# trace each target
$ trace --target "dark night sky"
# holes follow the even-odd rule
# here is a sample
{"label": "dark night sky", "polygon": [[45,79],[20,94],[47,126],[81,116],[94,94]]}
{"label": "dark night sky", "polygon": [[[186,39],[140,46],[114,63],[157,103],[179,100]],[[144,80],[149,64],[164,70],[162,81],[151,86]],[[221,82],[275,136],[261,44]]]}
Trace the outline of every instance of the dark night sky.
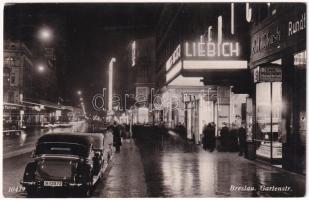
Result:
{"label": "dark night sky", "polygon": [[[129,42],[135,38],[142,37],[153,32],[163,4],[133,4],[117,3],[109,4],[105,3],[99,4],[54,4],[10,4],[5,6],[4,13],[4,39],[19,39],[26,42],[33,49],[37,40],[34,36],[40,26],[45,25],[53,29],[55,37],[50,46],[55,47],[57,54],[57,71],[59,82],[61,85],[60,95],[66,100],[76,104],[76,92],[78,88],[82,89],[88,98],[86,103],[90,103],[93,94],[101,91],[103,86],[107,87],[107,68],[109,61],[112,56],[121,59]],[[121,65],[116,67],[121,70]]]}

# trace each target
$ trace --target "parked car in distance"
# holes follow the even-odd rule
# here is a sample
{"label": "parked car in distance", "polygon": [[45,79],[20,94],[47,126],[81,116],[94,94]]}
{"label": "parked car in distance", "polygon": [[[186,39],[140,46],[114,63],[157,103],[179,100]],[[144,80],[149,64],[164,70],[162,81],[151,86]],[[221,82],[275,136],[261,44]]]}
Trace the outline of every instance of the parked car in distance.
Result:
{"label": "parked car in distance", "polygon": [[104,161],[108,162],[109,156],[104,155],[104,135],[95,133],[50,133],[40,137],[37,142],[36,147],[32,155],[33,161],[27,164],[25,170],[21,183],[25,188],[29,196],[34,195],[42,189],[62,188],[76,190],[82,196],[89,196],[94,186],[101,177],[102,176]]}

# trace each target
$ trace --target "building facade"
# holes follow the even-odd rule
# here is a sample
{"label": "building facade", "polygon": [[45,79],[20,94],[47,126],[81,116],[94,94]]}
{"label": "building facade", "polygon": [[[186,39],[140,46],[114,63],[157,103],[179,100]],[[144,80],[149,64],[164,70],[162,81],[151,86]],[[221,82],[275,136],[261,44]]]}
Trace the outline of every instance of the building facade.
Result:
{"label": "building facade", "polygon": [[128,75],[127,92],[124,97],[125,99],[124,104],[127,109],[134,108],[134,109],[130,111],[133,118],[133,122],[142,124],[149,123],[153,121],[151,96],[154,92],[154,88],[155,78],[154,74],[155,64],[155,38],[150,36],[150,37],[137,38],[130,42],[127,49],[128,55],[127,63],[128,67]]}
{"label": "building facade", "polygon": [[250,4],[249,10],[252,10],[251,29],[251,42],[250,69],[254,85],[252,93],[253,101],[253,125],[254,139],[256,146],[256,154],[257,158],[269,161],[271,163],[282,165],[284,168],[301,173],[305,173],[306,120],[306,12],[306,4],[300,3],[282,3],[280,4]]}
{"label": "building facade", "polygon": [[184,124],[187,130],[187,138],[192,139],[197,143],[201,142],[203,126],[213,121],[216,125],[216,134],[220,139],[220,131],[223,126],[227,126],[232,129],[245,125],[247,136],[247,158],[262,160],[289,170],[305,174],[306,113],[306,5],[301,3],[224,3],[220,4],[166,4],[160,17],[156,33],[156,92],[160,94],[160,100],[156,115],[156,120],[165,122],[168,127],[172,128],[179,123]]}
{"label": "building facade", "polygon": [[195,140],[196,143],[200,143],[204,126],[213,121],[216,125],[216,135],[220,137],[220,131],[223,126],[240,126],[245,117],[242,114],[243,106],[246,102],[249,92],[247,87],[249,83],[248,56],[248,44],[249,36],[248,29],[249,25],[245,20],[245,4],[235,4],[176,4],[166,5],[162,12],[157,29],[157,40],[156,47],[157,57],[156,72],[158,83],[157,87],[162,96],[163,106],[159,115],[159,119],[167,123],[167,126],[172,128],[179,124],[184,124],[187,129],[187,137]]}
{"label": "building facade", "polygon": [[26,44],[20,41],[16,41],[4,40],[4,72],[3,76],[4,84],[3,92],[4,108],[4,125],[5,129],[19,129],[23,127],[41,126],[43,123],[47,122],[56,121],[57,115],[61,109],[57,102],[58,98],[55,92],[58,90],[56,76],[55,67],[53,61],[49,59],[50,53],[46,54],[47,56],[40,60],[35,57],[30,49],[26,45]]}
{"label": "building facade", "polygon": [[4,43],[4,102],[9,102],[19,104],[23,99],[23,94],[27,95],[30,94],[32,89],[33,89],[34,85],[32,78],[33,70],[32,53],[29,49],[24,43],[20,42],[14,42],[8,41]]}

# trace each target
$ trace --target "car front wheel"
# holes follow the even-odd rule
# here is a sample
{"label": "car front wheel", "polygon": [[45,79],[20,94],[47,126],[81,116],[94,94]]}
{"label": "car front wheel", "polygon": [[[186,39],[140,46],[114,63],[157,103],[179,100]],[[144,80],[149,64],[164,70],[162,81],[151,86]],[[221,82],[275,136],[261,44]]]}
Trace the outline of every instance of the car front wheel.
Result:
{"label": "car front wheel", "polygon": [[91,195],[91,187],[83,187],[78,189],[78,193],[80,197],[90,197]]}
{"label": "car front wheel", "polygon": [[28,196],[31,197],[35,196],[37,193],[37,188],[34,186],[29,186],[25,187],[25,189],[27,193]]}

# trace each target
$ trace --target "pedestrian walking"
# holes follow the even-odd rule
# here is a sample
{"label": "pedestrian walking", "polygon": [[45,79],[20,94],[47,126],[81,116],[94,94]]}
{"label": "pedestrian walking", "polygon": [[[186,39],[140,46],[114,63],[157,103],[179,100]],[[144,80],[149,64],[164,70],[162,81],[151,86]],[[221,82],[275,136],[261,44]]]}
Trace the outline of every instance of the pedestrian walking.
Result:
{"label": "pedestrian walking", "polygon": [[238,131],[238,135],[239,151],[239,156],[241,156],[245,153],[246,145],[246,129],[244,128],[244,124],[242,124]]}
{"label": "pedestrian walking", "polygon": [[203,134],[202,141],[203,149],[206,150],[207,148],[206,141],[207,141],[206,137],[207,139],[207,127],[205,123],[203,129]]}
{"label": "pedestrian walking", "polygon": [[120,152],[121,140],[121,128],[119,124],[118,125],[117,121],[115,121],[112,129],[113,131],[113,145],[116,149],[116,152]]}
{"label": "pedestrian walking", "polygon": [[223,151],[227,151],[228,149],[228,138],[229,130],[226,123],[223,123],[223,127],[222,127],[220,132],[221,142],[221,146]]}
{"label": "pedestrian walking", "polygon": [[214,122],[212,122],[211,124],[210,122],[209,133],[209,148],[211,152],[214,151],[214,150],[216,146],[215,130],[215,126],[216,126]]}
{"label": "pedestrian walking", "polygon": [[232,127],[229,133],[228,146],[229,151],[232,152],[236,152],[238,149],[238,129],[235,123],[234,124],[233,122]]}

